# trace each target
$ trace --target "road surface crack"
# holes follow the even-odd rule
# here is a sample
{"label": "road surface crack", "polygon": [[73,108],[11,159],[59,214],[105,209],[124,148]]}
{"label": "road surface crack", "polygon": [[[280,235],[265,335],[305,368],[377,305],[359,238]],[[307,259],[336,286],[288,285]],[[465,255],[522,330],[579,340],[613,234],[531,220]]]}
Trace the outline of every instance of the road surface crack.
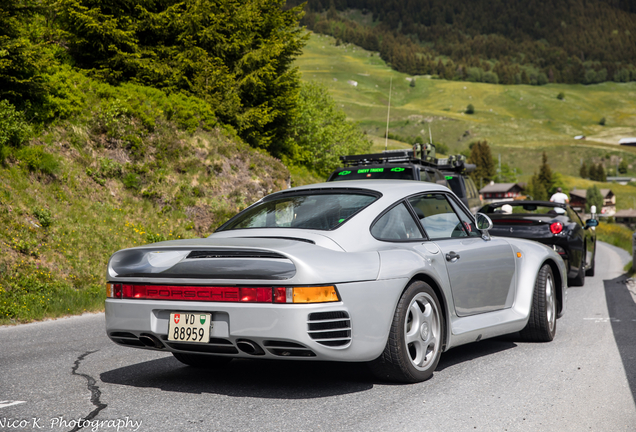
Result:
{"label": "road surface crack", "polygon": [[92,420],[102,410],[108,406],[100,401],[101,393],[95,379],[89,375],[77,372],[81,361],[85,359],[89,355],[98,351],[88,351],[77,358],[72,369],[72,375],[84,377],[87,381],[87,386],[91,393],[90,401],[96,408],[85,417],[84,417],[82,422],[78,422],[78,425],[69,432],[75,432],[83,428],[86,421]]}

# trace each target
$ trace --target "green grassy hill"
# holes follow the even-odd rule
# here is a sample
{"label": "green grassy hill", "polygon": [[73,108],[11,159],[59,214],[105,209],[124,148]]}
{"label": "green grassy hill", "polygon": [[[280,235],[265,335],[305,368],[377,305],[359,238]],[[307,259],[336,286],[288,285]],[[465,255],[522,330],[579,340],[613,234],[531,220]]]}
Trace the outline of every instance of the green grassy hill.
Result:
{"label": "green grassy hill", "polygon": [[[415,87],[410,86],[410,76],[391,70],[378,55],[348,44],[336,46],[332,37],[312,34],[302,56],[296,62],[305,80],[313,80],[324,83],[350,119],[359,122],[362,128],[373,138],[377,150],[383,149],[389,93],[389,84],[392,80],[390,132],[402,136],[427,136],[430,126],[434,140],[447,144],[452,154],[467,149],[468,144],[477,140],[488,140],[496,159],[500,153],[503,162],[522,171],[521,180],[526,181],[538,167],[542,150],[547,153],[551,167],[564,175],[577,176],[581,162],[604,162],[607,169],[613,166],[616,158],[625,158],[630,165],[629,175],[636,176],[636,148],[618,147],[618,139],[636,135],[636,83],[607,83],[589,86],[554,84],[542,86],[516,85],[507,86],[431,79],[424,76],[415,78]],[[471,115],[464,113],[469,103],[475,107],[475,113]],[[577,135],[584,135],[586,140],[574,140]],[[392,147],[406,147],[393,141]],[[565,94],[562,100],[557,98],[560,92]],[[605,117],[605,127],[598,124]]]}
{"label": "green grassy hill", "polygon": [[[229,130],[214,124],[214,117],[208,117],[205,124],[199,122],[204,113],[196,98],[169,96],[160,91],[135,85],[113,87],[84,78],[76,82],[86,100],[79,104],[72,121],[61,121],[45,129],[0,166],[0,325],[104,309],[106,265],[111,254],[120,249],[165,240],[206,236],[235,213],[265,195],[288,186],[290,174],[283,164],[263,151],[251,148]],[[181,120],[196,122],[189,133]]]}

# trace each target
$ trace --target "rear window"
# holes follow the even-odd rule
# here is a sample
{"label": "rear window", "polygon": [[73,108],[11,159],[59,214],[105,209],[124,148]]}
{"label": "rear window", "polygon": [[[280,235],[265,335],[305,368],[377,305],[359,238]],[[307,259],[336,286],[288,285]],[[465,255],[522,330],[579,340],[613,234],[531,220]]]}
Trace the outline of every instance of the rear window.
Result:
{"label": "rear window", "polygon": [[465,196],[465,195],[462,189],[461,180],[459,176],[446,175],[445,177],[451,190],[460,198]]}
{"label": "rear window", "polygon": [[335,229],[378,198],[378,195],[358,193],[305,193],[268,199],[240,213],[217,230],[222,231],[237,229],[262,228],[289,228],[327,230]]}
{"label": "rear window", "polygon": [[385,179],[408,180],[414,180],[413,167],[409,166],[405,167],[397,166],[391,166],[389,167],[353,167],[337,171],[338,172],[333,173],[329,181],[359,180],[362,179]]}

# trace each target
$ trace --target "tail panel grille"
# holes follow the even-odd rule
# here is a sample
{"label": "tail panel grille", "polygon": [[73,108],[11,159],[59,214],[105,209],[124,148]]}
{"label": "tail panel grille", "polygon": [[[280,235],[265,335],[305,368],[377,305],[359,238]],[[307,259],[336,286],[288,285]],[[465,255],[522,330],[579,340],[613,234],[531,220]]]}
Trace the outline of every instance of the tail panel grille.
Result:
{"label": "tail panel grille", "polygon": [[308,334],[311,339],[322,345],[330,347],[342,347],[350,345],[352,337],[350,315],[345,311],[334,311],[332,312],[320,312],[308,314]]}

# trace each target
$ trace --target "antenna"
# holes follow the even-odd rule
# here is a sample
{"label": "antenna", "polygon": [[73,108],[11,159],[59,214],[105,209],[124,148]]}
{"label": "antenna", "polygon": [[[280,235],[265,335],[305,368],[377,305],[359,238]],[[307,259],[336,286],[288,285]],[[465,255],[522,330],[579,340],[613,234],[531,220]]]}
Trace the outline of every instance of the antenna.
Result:
{"label": "antenna", "polygon": [[388,136],[389,126],[390,106],[391,97],[392,85],[392,78],[391,76],[390,83],[390,89],[388,106],[387,117],[387,125],[385,135],[385,150],[387,150],[388,146]]}

